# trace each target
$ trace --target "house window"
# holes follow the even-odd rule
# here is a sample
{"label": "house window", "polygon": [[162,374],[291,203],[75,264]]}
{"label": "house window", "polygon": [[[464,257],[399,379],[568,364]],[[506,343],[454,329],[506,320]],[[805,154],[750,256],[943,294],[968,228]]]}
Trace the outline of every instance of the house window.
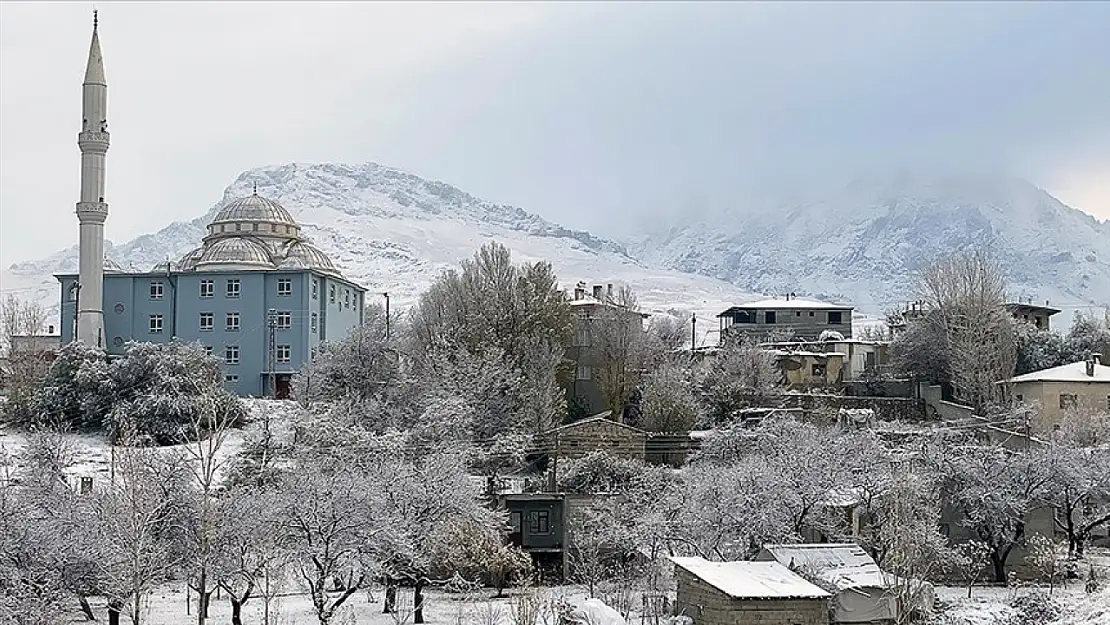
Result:
{"label": "house window", "polygon": [[205,298],[210,298],[214,296],[214,281],[209,279],[205,279],[200,281],[200,297]]}
{"label": "house window", "polygon": [[214,322],[214,314],[210,312],[202,312],[199,316],[199,331],[209,331],[213,330]]}
{"label": "house window", "polygon": [[574,345],[581,347],[587,347],[591,345],[590,338],[590,333],[588,329],[580,329],[575,333],[575,338]]}
{"label": "house window", "polygon": [[754,312],[746,311],[739,311],[734,314],[734,323],[741,324],[752,324],[756,323],[756,315]]}
{"label": "house window", "polygon": [[346,307],[350,309],[350,291],[349,289],[345,289],[344,294],[344,302]]}
{"label": "house window", "polygon": [[287,311],[281,311],[276,314],[276,325],[277,329],[290,329],[292,317],[291,312]]}
{"label": "house window", "polygon": [[329,292],[329,302],[334,304],[336,300],[336,289],[334,285],[331,285]]}
{"label": "house window", "polygon": [[1016,394],[1015,397],[1016,402],[1019,403],[1023,402],[1023,395],[1021,394]]}
{"label": "house window", "polygon": [[577,367],[576,374],[576,380],[590,380],[592,372],[590,367],[587,365],[581,365]]}
{"label": "house window", "polygon": [[318,313],[312,313],[310,319],[311,332],[316,334],[318,327]]}
{"label": "house window", "polygon": [[1076,408],[1078,403],[1077,395],[1073,394],[1060,394],[1059,399],[1059,408],[1063,410],[1072,409]]}
{"label": "house window", "polygon": [[271,232],[277,232],[278,229],[277,224],[271,224]]}
{"label": "house window", "polygon": [[292,279],[283,278],[278,280],[277,285],[277,296],[288,296],[292,295]]}
{"label": "house window", "polygon": [[765,311],[765,324],[776,324],[776,311]]}
{"label": "house window", "polygon": [[204,348],[206,356],[211,356],[213,352],[213,350],[212,346],[208,345],[207,344]]}
{"label": "house window", "polygon": [[810,317],[814,317],[815,315],[816,314],[812,311],[810,311],[809,314]]}
{"label": "house window", "polygon": [[801,311],[796,311],[796,317],[801,317],[802,315]]}
{"label": "house window", "polygon": [[811,370],[813,376],[820,377],[825,377],[827,369],[825,364],[813,364]]}
{"label": "house window", "polygon": [[161,281],[151,281],[149,287],[150,299],[155,300],[159,300],[163,298],[164,294],[164,283]]}
{"label": "house window", "polygon": [[828,325],[840,325],[843,323],[841,311],[836,311],[834,312],[828,312]]}
{"label": "house window", "polygon": [[315,361],[317,354],[317,350],[314,346],[310,351],[310,362]]}
{"label": "house window", "polygon": [[239,379],[238,375],[230,374],[225,376],[225,382],[231,384],[237,384]]}
{"label": "house window", "polygon": [[240,355],[238,346],[225,346],[225,362],[230,365],[238,364]]}
{"label": "house window", "polygon": [[159,314],[149,316],[149,327],[150,333],[161,334],[163,331],[164,326],[163,321],[163,315]]}
{"label": "house window", "polygon": [[225,331],[238,331],[240,328],[240,316],[238,312],[230,312],[226,314],[225,325]]}
{"label": "house window", "polygon": [[510,513],[510,525],[511,533],[520,533],[522,528],[522,513],[519,511],[514,511]]}
{"label": "house window", "polygon": [[240,296],[241,288],[240,279],[228,279],[226,287],[226,296],[229,298],[237,298]]}
{"label": "house window", "polygon": [[311,298],[314,300],[318,299],[318,283],[316,279],[312,279],[311,288]]}
{"label": "house window", "polygon": [[291,359],[291,345],[276,345],[276,360],[280,363],[288,363]]}
{"label": "house window", "polygon": [[1110,395],[1108,395],[1107,398],[1107,410],[1110,411]]}
{"label": "house window", "polygon": [[550,533],[549,516],[549,511],[538,511],[534,510],[529,513],[530,534],[546,534]]}

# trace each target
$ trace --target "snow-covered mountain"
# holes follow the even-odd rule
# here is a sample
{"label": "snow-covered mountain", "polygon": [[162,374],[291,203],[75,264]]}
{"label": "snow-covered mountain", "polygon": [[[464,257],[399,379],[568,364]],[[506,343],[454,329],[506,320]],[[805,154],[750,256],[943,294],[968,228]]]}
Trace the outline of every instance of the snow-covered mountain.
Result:
{"label": "snow-covered mountain", "polygon": [[729,281],[746,290],[768,293],[794,292],[851,304],[876,314],[915,297],[918,270],[940,255],[955,250],[988,245],[1008,269],[1012,296],[1065,309],[1061,322],[1083,307],[1110,305],[1110,223],[1069,207],[1025,181],[997,176],[903,175],[863,178],[836,190],[780,202],[736,207],[711,219],[652,232],[628,244],[629,251],[643,262]]}
{"label": "snow-covered mountain", "polygon": [[[303,234],[324,251],[347,276],[376,293],[389,292],[392,305],[410,305],[443,269],[455,266],[484,243],[495,239],[511,249],[517,262],[550,260],[566,287],[581,280],[593,283],[628,284],[634,288],[647,312],[692,311],[707,322],[702,327],[717,326],[710,316],[753,295],[725,281],[646,266],[628,255],[621,245],[584,232],[569,230],[519,208],[491,203],[474,197],[454,187],[374,163],[360,165],[296,164],[260,168],[240,174],[209,211],[187,222],[174,222],[161,230],[116,246],[106,241],[106,256],[125,269],[144,271],[169,259],[175,260],[197,246],[214,214],[228,201],[251,194],[255,183],[259,194],[280,202],[300,222]],[[54,273],[77,271],[76,245],[40,260],[16,263],[3,271],[4,287],[44,303],[56,319],[60,296]]]}

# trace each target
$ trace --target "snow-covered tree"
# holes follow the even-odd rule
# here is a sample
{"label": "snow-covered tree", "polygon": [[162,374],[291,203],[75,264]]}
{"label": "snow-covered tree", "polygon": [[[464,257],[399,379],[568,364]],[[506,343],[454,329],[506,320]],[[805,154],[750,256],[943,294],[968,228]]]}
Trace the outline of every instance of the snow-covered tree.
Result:
{"label": "snow-covered tree", "polygon": [[293,380],[294,394],[303,405],[320,400],[345,400],[363,402],[372,399],[381,400],[390,395],[401,382],[404,374],[401,354],[406,331],[398,318],[387,321],[384,309],[376,304],[365,306],[362,323],[354,328],[343,339],[325,344],[312,362],[306,364]]}
{"label": "snow-covered tree", "polygon": [[1039,455],[1049,473],[1049,481],[1044,493],[1045,500],[1053,506],[1055,524],[1067,537],[1069,554],[1082,556],[1093,533],[1102,527],[1110,525],[1110,450],[1104,447],[1082,447],[1062,438],[1054,441]]}
{"label": "snow-covered tree", "polygon": [[693,393],[692,373],[689,368],[670,363],[666,363],[647,375],[643,383],[642,413],[639,427],[648,431],[665,432],[686,432],[692,429],[698,421],[699,413],[699,405]]}
{"label": "snow-covered tree", "polygon": [[600,390],[606,407],[614,414],[621,414],[639,381],[644,364],[648,357],[646,353],[648,346],[645,335],[638,302],[634,292],[629,286],[623,286],[615,293],[607,296],[594,309],[589,318],[584,318],[580,320],[589,336],[592,375]]}
{"label": "snow-covered tree", "polygon": [[247,602],[257,597],[269,604],[285,579],[288,565],[281,518],[275,514],[280,508],[280,499],[273,490],[240,487],[232,490],[220,499],[216,513],[221,522],[216,525],[217,533],[213,541],[216,551],[212,572],[218,584],[227,594],[232,609],[231,620],[233,625],[242,625],[242,609]]}
{"label": "snow-covered tree", "polygon": [[702,365],[698,379],[702,400],[705,404],[709,419],[714,424],[726,424],[734,418],[738,410],[746,406],[750,398],[764,398],[774,393],[781,380],[781,373],[776,366],[772,354],[761,349],[755,341],[741,336],[729,336],[716,355]]}
{"label": "snow-covered tree", "polygon": [[1014,374],[1018,375],[1046,369],[1065,364],[1065,344],[1064,337],[1052,330],[1037,327],[1031,323],[1023,321],[1015,321],[1014,330],[1017,357]]}
{"label": "snow-covered tree", "polygon": [[1088,359],[1092,353],[1100,353],[1104,355],[1110,353],[1110,309],[1101,316],[1090,314],[1077,313],[1069,330],[1064,340],[1062,361],[1067,362],[1075,362]]}
{"label": "snow-covered tree", "polygon": [[99,349],[80,342],[72,342],[63,346],[47,373],[41,388],[35,395],[31,418],[34,422],[80,430],[98,429],[104,426],[104,418],[110,409],[112,400],[109,367],[105,353]]}
{"label": "snow-covered tree", "polygon": [[929,313],[922,317],[908,321],[906,328],[895,337],[891,345],[891,359],[893,367],[899,374],[932,384],[942,384],[951,382],[951,370],[948,350],[943,348],[944,342],[943,330],[938,314]]}

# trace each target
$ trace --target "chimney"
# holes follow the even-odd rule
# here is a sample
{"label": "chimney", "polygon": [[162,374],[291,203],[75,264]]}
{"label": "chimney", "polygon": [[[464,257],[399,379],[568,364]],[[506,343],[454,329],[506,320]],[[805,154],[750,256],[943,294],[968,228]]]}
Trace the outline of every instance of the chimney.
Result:
{"label": "chimney", "polygon": [[585,292],[585,285],[582,281],[576,284],[574,291],[574,300],[579,300],[583,299]]}
{"label": "chimney", "polygon": [[593,297],[598,300],[602,300],[603,296],[603,285],[593,285]]}
{"label": "chimney", "polygon": [[1101,357],[1101,353],[1091,353],[1091,360],[1095,366],[1102,364]]}
{"label": "chimney", "polygon": [[1101,354],[1091,354],[1090,358],[1085,362],[1085,372],[1088,377],[1094,377],[1096,365],[1100,363]]}
{"label": "chimney", "polygon": [[614,284],[610,283],[606,285],[607,296],[612,299],[613,291],[613,285]]}

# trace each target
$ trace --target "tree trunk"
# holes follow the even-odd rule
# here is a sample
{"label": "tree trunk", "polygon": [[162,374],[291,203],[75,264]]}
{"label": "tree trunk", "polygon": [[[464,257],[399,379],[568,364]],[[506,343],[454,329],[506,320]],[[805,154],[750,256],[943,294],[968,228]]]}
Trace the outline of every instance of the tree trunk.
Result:
{"label": "tree trunk", "polygon": [[383,614],[394,614],[396,607],[396,603],[397,587],[394,581],[388,579],[386,588],[383,609]]}
{"label": "tree trunk", "polygon": [[995,551],[990,554],[990,557],[994,572],[995,582],[1000,583],[1007,583],[1007,578],[1005,568],[1006,558]]}
{"label": "tree trunk", "polygon": [[417,625],[425,623],[424,619],[423,608],[424,597],[423,596],[423,590],[426,580],[420,578],[414,583],[413,598],[413,602],[414,614],[413,623]]}
{"label": "tree trunk", "polygon": [[230,599],[232,611],[231,616],[231,625],[242,625],[241,615],[242,603],[238,601],[232,596]]}
{"label": "tree trunk", "polygon": [[120,612],[118,607],[114,608],[109,605],[108,612],[108,625],[120,625]]}
{"label": "tree trunk", "polygon": [[79,595],[78,598],[81,609],[87,621],[96,621],[95,616],[90,604],[88,602],[87,597],[83,595]]}

